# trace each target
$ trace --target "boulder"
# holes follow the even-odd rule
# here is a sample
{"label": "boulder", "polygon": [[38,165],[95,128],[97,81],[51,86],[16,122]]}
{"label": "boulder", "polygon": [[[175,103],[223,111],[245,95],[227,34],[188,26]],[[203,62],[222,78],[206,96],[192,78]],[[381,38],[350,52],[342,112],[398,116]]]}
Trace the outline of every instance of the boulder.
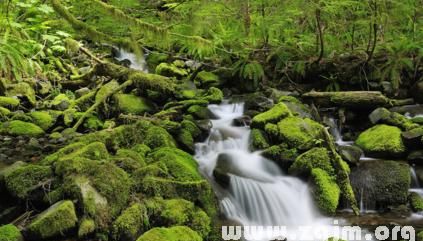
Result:
{"label": "boulder", "polygon": [[11,224],[6,224],[8,225],[0,226],[0,240],[3,241],[22,241],[24,240],[22,235],[19,229],[15,226]]}
{"label": "boulder", "polygon": [[336,179],[325,171],[319,168],[314,168],[311,172],[312,182],[314,186],[313,191],[314,198],[316,202],[319,209],[323,212],[330,215],[334,215],[338,206],[341,192],[339,187],[336,182]]}
{"label": "boulder", "polygon": [[410,168],[407,163],[396,161],[369,161],[360,163],[360,165],[352,170],[350,177],[352,186],[357,197],[361,197],[362,201],[366,207],[372,207],[378,209],[385,209],[389,206],[397,206],[406,204],[408,199],[408,193],[411,183]]}
{"label": "boulder", "polygon": [[11,120],[13,121],[3,123],[0,127],[0,133],[2,133],[15,136],[23,136],[36,137],[40,136],[44,134],[44,130],[38,126],[32,123],[26,122],[19,120]]}
{"label": "boulder", "polygon": [[414,163],[418,165],[419,165],[423,164],[423,150],[414,150],[416,151],[412,151],[408,154],[407,159],[409,162]]}
{"label": "boulder", "polygon": [[235,118],[233,121],[233,125],[238,127],[249,126],[250,126],[251,122],[252,121],[250,116],[246,115],[243,115],[243,116]]}
{"label": "boulder", "polygon": [[325,148],[318,148],[316,147],[302,154],[296,158],[294,163],[290,166],[289,171],[290,174],[296,175],[309,176],[314,168],[319,168],[323,170],[331,176],[335,176],[335,171],[331,163],[328,150]]}
{"label": "boulder", "polygon": [[215,74],[211,72],[205,71],[200,71],[197,75],[194,82],[195,82],[196,85],[202,88],[205,88],[216,87],[220,86],[222,82],[221,81],[219,77]]}
{"label": "boulder", "polygon": [[355,146],[351,146],[347,145],[349,146],[338,146],[337,149],[339,154],[341,155],[342,159],[351,164],[355,164],[356,165],[359,163],[360,159],[363,154],[363,152],[359,147]]}
{"label": "boulder", "polygon": [[284,170],[287,170],[292,164],[298,156],[299,154],[297,149],[295,148],[290,148],[285,144],[281,144],[279,145],[275,145],[271,146],[263,151],[262,155],[267,158],[273,161]]}
{"label": "boulder", "polygon": [[259,128],[263,129],[267,123],[276,123],[284,118],[292,115],[288,108],[285,104],[281,103],[278,103],[270,109],[253,117],[251,125],[252,127]]}
{"label": "boulder", "polygon": [[370,121],[374,124],[386,124],[399,127],[403,130],[409,130],[418,127],[419,125],[414,123],[408,118],[398,113],[394,112],[390,112],[388,109],[384,108],[376,108],[369,116]]}
{"label": "boulder", "polygon": [[160,63],[156,68],[155,70],[156,74],[161,75],[168,77],[173,77],[180,78],[184,77],[188,75],[188,71],[182,68],[178,67],[174,64],[164,63]]}
{"label": "boulder", "polygon": [[152,111],[153,107],[152,108],[152,103],[150,102],[146,99],[132,94],[116,94],[113,96],[116,103],[116,107],[119,112],[119,113],[130,114],[138,115],[142,115],[145,113]]}
{"label": "boulder", "polygon": [[78,219],[77,218],[74,205],[72,201],[61,201],[53,205],[49,208],[40,214],[31,222],[27,228],[29,234],[28,236],[32,240],[42,240],[51,238],[59,236],[64,236],[66,232],[75,227],[76,227]]}
{"label": "boulder", "polygon": [[54,109],[62,111],[68,109],[68,108],[70,105],[71,101],[67,95],[63,94],[59,94],[52,100],[51,105]]}
{"label": "boulder", "polygon": [[412,192],[411,192],[409,196],[410,204],[411,207],[414,212],[422,212],[423,210],[423,199],[418,193]]}
{"label": "boulder", "polygon": [[87,237],[87,236],[91,234],[95,231],[96,227],[95,221],[92,219],[88,218],[84,218],[80,223],[78,231],[78,238],[82,239]]}
{"label": "boulder", "polygon": [[402,132],[401,135],[403,142],[407,148],[412,149],[418,149],[423,147],[422,141],[423,135],[423,127],[417,127],[419,128],[415,128],[408,131]]}
{"label": "boulder", "polygon": [[406,152],[406,148],[403,142],[401,135],[401,131],[398,127],[390,126],[384,124],[380,124],[372,127],[365,131],[360,134],[355,142],[368,156],[381,157],[400,157]]}
{"label": "boulder", "polygon": [[11,97],[18,97],[25,102],[29,103],[30,106],[36,106],[36,100],[35,93],[34,89],[27,83],[25,82],[19,82],[21,83],[12,84],[8,85],[6,91],[6,96]]}
{"label": "boulder", "polygon": [[324,127],[320,124],[308,118],[302,118],[294,116],[290,116],[277,123],[278,127],[279,135],[289,146],[293,148],[297,148],[300,150],[307,150],[317,145],[319,140],[322,139],[322,131]]}
{"label": "boulder", "polygon": [[112,228],[112,232],[113,240],[122,241],[132,241],[136,240],[139,235],[147,230],[149,225],[149,219],[147,215],[147,210],[145,206],[139,203],[135,203],[123,211],[121,215],[114,221]]}
{"label": "boulder", "polygon": [[313,119],[313,116],[311,111],[309,107],[296,98],[292,96],[281,96],[278,100],[279,103],[283,103],[286,105],[293,115],[298,116],[302,118],[308,118]]}
{"label": "boulder", "polygon": [[34,111],[30,113],[30,115],[34,123],[40,127],[45,131],[46,131],[51,127],[53,126],[58,116],[57,115],[55,116],[51,115],[48,111]]}
{"label": "boulder", "polygon": [[260,150],[268,148],[270,146],[268,142],[268,139],[265,132],[261,130],[257,129],[252,129],[251,132],[250,136],[252,148],[255,150]]}
{"label": "boulder", "polygon": [[167,228],[154,228],[148,231],[136,240],[139,241],[160,241],[164,240],[169,241],[201,241],[203,240],[199,234],[191,229],[185,226],[173,226],[175,227]]}

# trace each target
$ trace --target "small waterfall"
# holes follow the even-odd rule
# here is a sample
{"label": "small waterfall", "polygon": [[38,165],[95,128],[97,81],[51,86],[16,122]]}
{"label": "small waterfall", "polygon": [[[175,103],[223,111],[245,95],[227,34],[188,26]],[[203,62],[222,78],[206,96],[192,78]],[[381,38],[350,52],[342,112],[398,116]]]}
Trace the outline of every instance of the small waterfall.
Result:
{"label": "small waterfall", "polygon": [[148,72],[147,64],[145,60],[144,56],[138,56],[135,54],[127,51],[123,49],[119,49],[118,54],[119,55],[114,58],[119,61],[128,60],[131,62],[130,63],[129,67],[133,69],[139,70],[144,72]]}
{"label": "small waterfall", "polygon": [[276,164],[261,156],[259,152],[250,152],[249,147],[249,139],[250,131],[249,127],[238,127],[232,126],[233,119],[243,115],[244,104],[234,104],[224,103],[220,105],[210,105],[209,108],[218,119],[212,121],[213,127],[209,137],[205,142],[196,144],[196,158],[203,173],[207,175],[210,180],[214,180],[212,173],[217,163],[220,162],[219,155],[225,155],[225,162],[231,165],[229,176],[230,177],[229,188],[224,191],[217,189],[221,198],[221,209],[229,220],[236,220],[244,225],[284,226],[291,227],[297,227],[301,225],[329,226],[329,220],[321,216],[315,207],[308,185],[300,179],[283,174]]}
{"label": "small waterfall", "polygon": [[332,134],[335,139],[336,144],[340,146],[350,146],[354,144],[354,142],[352,141],[344,141],[342,137],[342,130],[339,126],[338,124],[338,120],[337,120],[332,117],[328,117],[327,120],[328,123],[327,124],[329,125],[331,134]]}
{"label": "small waterfall", "polygon": [[414,189],[420,189],[420,184],[414,167],[412,166],[410,166],[411,183],[411,188]]}

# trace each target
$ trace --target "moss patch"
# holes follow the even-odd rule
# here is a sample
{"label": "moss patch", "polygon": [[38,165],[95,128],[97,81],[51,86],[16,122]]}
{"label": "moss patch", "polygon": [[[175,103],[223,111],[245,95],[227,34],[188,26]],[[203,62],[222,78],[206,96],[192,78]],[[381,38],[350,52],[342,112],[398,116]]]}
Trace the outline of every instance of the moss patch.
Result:
{"label": "moss patch", "polygon": [[174,226],[176,227],[166,228],[154,228],[145,233],[140,237],[136,240],[139,241],[165,241],[163,240],[170,241],[201,241],[203,240],[199,234],[191,229],[187,227],[183,226]]}
{"label": "moss patch", "polygon": [[317,145],[321,137],[323,126],[316,122],[310,119],[306,118],[303,119],[298,117],[291,116],[282,120],[278,123],[278,127],[280,136],[287,142],[289,146],[303,150],[307,150]]}
{"label": "moss patch", "polygon": [[423,199],[419,194],[412,192],[409,196],[410,204],[414,212],[419,212],[423,211]]}
{"label": "moss patch", "polygon": [[11,108],[17,107],[20,103],[19,99],[10,97],[0,96],[0,107],[13,107]]}
{"label": "moss patch", "polygon": [[316,168],[311,171],[313,183],[315,184],[314,196],[317,204],[320,209],[327,214],[331,215],[335,214],[336,210],[338,206],[340,195],[340,189],[336,182],[334,178],[330,176],[327,172],[319,168]]}
{"label": "moss patch", "polygon": [[46,111],[33,111],[35,112],[31,112],[30,115],[32,118],[35,124],[42,128],[45,131],[49,129],[54,123],[55,120],[51,114],[50,116],[50,113]]}
{"label": "moss patch", "polygon": [[115,240],[135,240],[139,234],[145,232],[149,225],[149,220],[147,215],[147,211],[144,205],[140,204],[141,203],[136,203],[131,206],[125,210],[123,212],[116,220],[113,224],[112,231],[112,235]]}
{"label": "moss patch", "polygon": [[288,108],[287,107],[284,103],[279,103],[277,104],[267,111],[259,114],[255,116],[252,120],[252,127],[263,128],[268,123],[276,123],[282,119],[288,116],[292,115]]}
{"label": "moss patch", "polygon": [[92,219],[88,218],[84,218],[81,222],[79,226],[78,232],[78,236],[79,238],[83,238],[89,235],[95,231],[96,227],[95,221]]}
{"label": "moss patch", "polygon": [[22,121],[18,120],[14,120],[9,122],[4,123],[0,132],[15,136],[25,136],[36,137],[44,134],[44,130],[38,126],[32,123]]}
{"label": "moss patch", "polygon": [[19,229],[15,226],[11,224],[9,224],[0,227],[0,241],[23,241],[23,237]]}
{"label": "moss patch", "polygon": [[115,94],[114,97],[119,111],[126,114],[130,114],[141,115],[152,110],[151,103],[147,100],[144,98],[131,94]]}
{"label": "moss patch", "polygon": [[265,149],[269,147],[269,144],[266,136],[264,132],[258,129],[253,129],[252,128],[250,137],[252,146],[255,149]]}
{"label": "moss patch", "polygon": [[403,154],[406,150],[401,137],[401,130],[397,127],[380,124],[382,125],[377,125],[367,130],[360,134],[355,143],[367,154],[380,157],[387,156],[399,156]]}
{"label": "moss patch", "polygon": [[300,175],[309,175],[314,168],[319,168],[327,172],[331,176],[335,176],[335,171],[332,166],[330,158],[328,152],[326,148],[314,148],[297,157],[294,163],[289,169],[289,174]]}

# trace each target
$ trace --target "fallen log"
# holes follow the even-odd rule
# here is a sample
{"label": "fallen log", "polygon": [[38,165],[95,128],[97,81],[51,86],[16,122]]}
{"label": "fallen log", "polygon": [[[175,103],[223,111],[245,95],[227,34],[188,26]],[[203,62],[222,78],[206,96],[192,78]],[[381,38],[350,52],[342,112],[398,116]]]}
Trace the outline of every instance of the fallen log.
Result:
{"label": "fallen log", "polygon": [[312,91],[302,95],[303,98],[312,100],[316,105],[323,106],[337,106],[341,107],[362,108],[388,107],[405,105],[414,103],[414,99],[405,99],[399,100],[395,99],[391,99],[387,97],[378,91],[351,91],[329,92],[320,92]]}

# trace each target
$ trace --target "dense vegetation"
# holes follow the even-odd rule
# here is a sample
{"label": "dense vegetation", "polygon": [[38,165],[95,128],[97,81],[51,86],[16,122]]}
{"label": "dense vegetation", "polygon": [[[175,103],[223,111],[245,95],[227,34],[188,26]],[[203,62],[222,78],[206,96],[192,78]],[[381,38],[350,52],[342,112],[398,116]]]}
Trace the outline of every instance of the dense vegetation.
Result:
{"label": "dense vegetation", "polygon": [[[287,173],[309,181],[317,207],[326,215],[333,216],[346,206],[359,215],[360,200],[369,201],[378,211],[400,213],[423,210],[423,197],[410,191],[410,164],[416,164],[417,179],[423,181],[423,124],[421,107],[406,107],[407,103],[423,103],[423,2],[419,0],[222,0],[23,0],[6,0],[0,2],[0,225],[0,241],[71,239],[86,240],[191,241],[220,241],[220,225],[232,222],[221,215],[213,184],[228,188],[231,171],[223,164],[212,171],[217,183],[211,183],[201,174],[193,156],[195,143],[205,140],[210,133],[210,119],[215,118],[206,105],[221,103],[224,97],[245,101],[245,117],[233,121],[235,125],[251,124],[251,149],[259,150]],[[338,145],[326,127],[337,128],[326,116],[334,116],[345,130],[343,138],[356,143],[347,147]],[[360,164],[360,156],[365,155],[387,160]]]}

